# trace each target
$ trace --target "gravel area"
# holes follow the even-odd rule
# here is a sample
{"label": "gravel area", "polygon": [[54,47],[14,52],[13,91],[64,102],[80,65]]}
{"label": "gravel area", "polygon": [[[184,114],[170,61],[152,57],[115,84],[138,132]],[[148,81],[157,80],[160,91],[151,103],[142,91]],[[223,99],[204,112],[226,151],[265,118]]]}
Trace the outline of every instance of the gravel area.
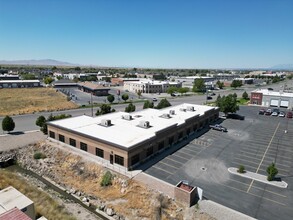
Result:
{"label": "gravel area", "polygon": [[235,220],[251,220],[256,219],[241,213],[234,210],[221,205],[210,200],[201,200],[203,201],[199,201],[199,208],[201,212],[204,212],[208,214],[216,219]]}
{"label": "gravel area", "polygon": [[6,151],[19,148],[41,141],[45,140],[47,136],[43,134],[43,133],[39,131],[34,131],[36,132],[19,133],[15,133],[2,135],[0,137],[0,152],[2,151]]}

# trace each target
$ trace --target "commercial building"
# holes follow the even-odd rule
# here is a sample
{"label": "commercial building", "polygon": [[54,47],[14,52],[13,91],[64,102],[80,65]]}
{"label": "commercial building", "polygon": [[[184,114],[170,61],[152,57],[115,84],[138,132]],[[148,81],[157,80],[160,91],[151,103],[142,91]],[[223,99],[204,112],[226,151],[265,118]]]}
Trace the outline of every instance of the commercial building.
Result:
{"label": "commercial building", "polygon": [[173,82],[163,81],[145,80],[141,80],[139,81],[127,81],[129,82],[124,81],[124,90],[128,90],[131,92],[135,92],[140,91],[143,93],[163,93],[167,92],[168,88],[173,87],[181,88],[182,87],[182,83],[180,82]]}
{"label": "commercial building", "polygon": [[251,104],[262,105],[260,106],[271,107],[278,107],[292,109],[293,105],[293,93],[284,92],[280,91],[278,92],[265,89],[258,89],[260,90],[255,90],[251,92]]}
{"label": "commercial building", "polygon": [[31,219],[35,220],[35,212],[34,205],[33,201],[32,201],[20,192],[14,188],[10,186],[0,191],[0,215],[5,213],[10,210],[16,207],[17,208],[24,213]]}
{"label": "commercial building", "polygon": [[147,109],[129,114],[124,112],[116,112],[96,117],[82,116],[55,121],[48,122],[48,135],[49,139],[57,141],[97,156],[97,158],[101,159],[105,162],[122,166],[128,169],[136,166],[150,157],[172,146],[193,134],[218,118],[220,110],[216,107],[188,104],[180,104],[182,105],[172,106],[161,110],[153,109]]}
{"label": "commercial building", "polygon": [[0,74],[0,80],[19,80],[19,75],[15,75],[5,74]]}
{"label": "commercial building", "polygon": [[123,86],[125,82],[137,82],[141,80],[137,78],[111,78],[111,84],[114,85]]}
{"label": "commercial building", "polygon": [[96,84],[89,82],[83,82],[78,84],[78,88],[84,92],[91,93],[96,96],[106,96],[110,93],[109,92],[110,89],[105,87],[101,85]]}
{"label": "commercial building", "polygon": [[39,80],[1,80],[0,83],[0,88],[23,88],[40,87],[41,85]]}

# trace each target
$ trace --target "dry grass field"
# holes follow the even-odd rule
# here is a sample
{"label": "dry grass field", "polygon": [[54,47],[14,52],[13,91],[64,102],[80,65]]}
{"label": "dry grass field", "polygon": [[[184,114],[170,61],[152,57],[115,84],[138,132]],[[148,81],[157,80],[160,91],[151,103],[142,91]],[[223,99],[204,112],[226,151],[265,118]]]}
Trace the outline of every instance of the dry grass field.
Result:
{"label": "dry grass field", "polygon": [[77,105],[69,101],[67,101],[67,97],[61,93],[56,91],[55,89],[49,88],[10,88],[8,89],[0,89],[0,116],[10,115],[25,114],[43,111],[49,111],[69,109],[77,108]]}

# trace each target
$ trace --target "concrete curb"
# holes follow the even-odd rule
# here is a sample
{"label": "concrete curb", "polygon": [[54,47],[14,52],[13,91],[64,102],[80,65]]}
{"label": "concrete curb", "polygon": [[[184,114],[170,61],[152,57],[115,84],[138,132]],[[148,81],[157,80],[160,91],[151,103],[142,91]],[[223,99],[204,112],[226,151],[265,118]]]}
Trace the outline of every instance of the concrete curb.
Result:
{"label": "concrete curb", "polygon": [[288,184],[286,182],[282,181],[268,181],[266,176],[261,174],[255,173],[248,171],[247,171],[244,173],[238,173],[237,171],[238,169],[233,167],[229,167],[231,168],[228,168],[228,172],[230,172],[232,174],[240,176],[257,181],[267,184],[282,188],[287,188],[288,186]]}

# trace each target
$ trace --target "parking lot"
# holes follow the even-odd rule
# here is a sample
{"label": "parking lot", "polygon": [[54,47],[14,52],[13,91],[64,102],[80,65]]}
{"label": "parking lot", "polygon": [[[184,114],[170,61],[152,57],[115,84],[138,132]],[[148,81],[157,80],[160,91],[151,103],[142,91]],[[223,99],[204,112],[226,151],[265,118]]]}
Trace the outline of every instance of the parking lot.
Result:
{"label": "parking lot", "polygon": [[[192,185],[200,187],[204,190],[204,196],[209,199],[258,219],[293,219],[293,173],[292,169],[293,165],[293,120],[286,118],[262,115],[258,115],[259,107],[241,107],[239,114],[244,115],[245,121],[230,119],[223,120],[225,121],[221,124],[229,129],[227,133],[211,130],[174,153],[168,156],[145,171],[147,173],[172,184],[176,184],[181,180],[186,180]],[[244,165],[246,170],[266,175],[266,168],[274,161],[279,172],[277,176],[282,180],[288,183],[288,188],[285,189],[255,181],[228,173],[228,167],[239,167],[239,165]]]}

